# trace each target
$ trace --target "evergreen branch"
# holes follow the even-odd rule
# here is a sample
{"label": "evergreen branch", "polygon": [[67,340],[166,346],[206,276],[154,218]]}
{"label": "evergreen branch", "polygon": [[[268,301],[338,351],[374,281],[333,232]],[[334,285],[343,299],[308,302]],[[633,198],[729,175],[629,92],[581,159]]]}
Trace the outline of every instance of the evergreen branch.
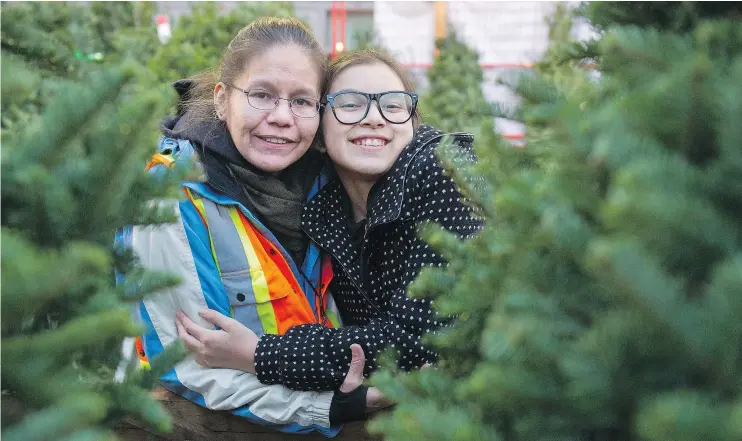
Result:
{"label": "evergreen branch", "polygon": [[3,431],[3,439],[7,441],[46,441],[64,436],[77,429],[92,425],[102,420],[107,412],[108,404],[101,398],[94,394],[77,394],[68,397],[65,403],[56,405],[30,415],[17,425]]}
{"label": "evergreen branch", "polygon": [[[127,150],[125,146],[130,146],[139,136],[136,128],[143,127],[150,120],[159,100],[151,95],[137,98],[137,103],[131,102],[123,104],[121,113],[116,115],[115,120],[120,122],[119,126],[126,128],[123,134],[119,133],[115,143],[120,147],[111,149],[112,158],[110,163],[117,165],[110,168],[106,181],[96,188],[97,194],[93,195],[94,208],[91,213],[93,218],[89,222],[93,228],[106,223],[111,213],[117,211],[124,203],[130,197],[132,186],[140,176],[145,175],[144,171],[137,173],[131,172],[143,163],[141,155],[132,154],[132,150]],[[141,149],[137,149],[133,152],[141,152]]]}
{"label": "evergreen branch", "polygon": [[[35,161],[41,158],[44,163],[50,165],[55,164],[60,153],[65,151],[63,148],[71,139],[80,134],[87,125],[100,110],[104,106],[116,97],[130,75],[115,71],[109,71],[104,73],[93,75],[88,80],[86,86],[73,87],[59,91],[57,100],[46,108],[37,122],[27,130],[16,151],[23,152],[23,156],[14,156],[15,163],[20,167],[24,162]],[[71,126],[76,129],[70,130]]]}
{"label": "evergreen branch", "polygon": [[129,373],[126,380],[126,384],[144,388],[151,388],[160,383],[159,379],[175,365],[185,358],[186,352],[183,342],[179,340],[166,346],[161,354],[150,361],[150,369],[146,370],[138,369]]}
{"label": "evergreen branch", "polygon": [[155,427],[160,433],[166,433],[172,431],[172,423],[169,415],[158,401],[152,398],[147,390],[125,383],[116,385],[113,389],[112,399],[117,405],[117,411],[123,414],[138,416],[148,423]]}
{"label": "evergreen branch", "polygon": [[181,278],[165,272],[150,270],[146,270],[140,267],[136,267],[126,272],[127,277],[118,288],[120,298],[126,301],[137,301],[141,300],[146,296],[168,288],[173,288],[181,284]]}
{"label": "evergreen branch", "polygon": [[76,432],[66,437],[57,440],[59,441],[118,441],[119,439],[114,434],[109,431],[101,430],[92,429]]}
{"label": "evergreen branch", "polygon": [[25,58],[42,61],[57,69],[61,68],[72,58],[69,49],[51,37],[51,35],[35,26],[28,26],[27,14],[32,14],[28,7],[3,7],[1,40],[3,50],[19,55]]}
{"label": "evergreen branch", "polygon": [[685,356],[699,365],[708,366],[711,360],[707,345],[700,339],[698,322],[693,323],[689,310],[683,308],[683,285],[680,281],[668,276],[660,266],[635,244],[599,240],[592,243],[588,255],[590,268],[595,269],[597,278],[606,279],[608,284],[614,285],[633,303],[627,305],[638,314],[648,315],[651,321],[661,324],[686,352]]}
{"label": "evergreen branch", "polygon": [[[8,365],[20,369],[28,353],[43,354],[47,357],[59,357],[72,351],[75,347],[96,344],[118,335],[136,336],[141,330],[132,320],[128,311],[124,310],[105,311],[92,316],[83,316],[70,321],[58,329],[30,336],[3,338],[2,354]],[[93,328],[97,332],[89,332]]]}
{"label": "evergreen branch", "polygon": [[[65,249],[48,251],[39,249],[13,231],[3,228],[2,253],[4,257],[2,264],[3,284],[4,288],[2,324],[4,335],[46,307],[49,301],[69,296],[68,300],[85,295],[74,287],[82,280],[94,274],[103,275],[107,273],[107,268],[110,263],[107,254],[101,249],[91,244],[79,243],[68,244]],[[60,290],[63,285],[66,289]]]}

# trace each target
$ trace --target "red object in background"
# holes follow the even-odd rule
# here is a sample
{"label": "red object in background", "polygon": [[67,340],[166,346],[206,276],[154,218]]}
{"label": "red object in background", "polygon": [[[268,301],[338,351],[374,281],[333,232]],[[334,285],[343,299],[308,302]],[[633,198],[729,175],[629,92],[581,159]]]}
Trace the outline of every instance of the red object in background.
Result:
{"label": "red object in background", "polygon": [[155,17],[158,38],[162,44],[166,44],[172,36],[171,28],[169,23],[169,19],[168,15],[160,14]]}
{"label": "red object in background", "polygon": [[[332,1],[330,12],[331,12],[331,58],[334,59],[338,53],[344,51],[346,47],[346,8],[345,1]],[[342,43],[342,47],[338,51],[338,43]]]}

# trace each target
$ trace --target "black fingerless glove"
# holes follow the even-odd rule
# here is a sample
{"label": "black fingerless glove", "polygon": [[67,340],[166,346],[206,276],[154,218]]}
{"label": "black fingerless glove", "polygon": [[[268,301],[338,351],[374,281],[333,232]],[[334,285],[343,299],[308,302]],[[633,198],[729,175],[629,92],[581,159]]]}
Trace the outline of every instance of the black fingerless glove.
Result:
{"label": "black fingerless glove", "polygon": [[366,419],[366,398],[368,387],[361,385],[352,391],[347,393],[342,392],[338,390],[335,391],[332,399],[329,414],[330,424],[334,426],[355,421],[360,421]]}

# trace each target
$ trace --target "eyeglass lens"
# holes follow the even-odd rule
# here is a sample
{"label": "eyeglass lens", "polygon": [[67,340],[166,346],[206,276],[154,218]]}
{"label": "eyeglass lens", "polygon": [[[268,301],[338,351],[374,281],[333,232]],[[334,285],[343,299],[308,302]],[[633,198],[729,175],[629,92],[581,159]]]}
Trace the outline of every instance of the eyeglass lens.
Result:
{"label": "eyeglass lens", "polygon": [[[372,102],[366,95],[355,92],[347,92],[338,94],[334,98],[334,105],[335,115],[340,123],[351,124],[359,122],[365,117],[367,110]],[[378,100],[378,104],[382,114],[388,121],[395,123],[401,123],[409,120],[413,111],[413,100],[411,96],[405,93],[400,92],[384,93]]]}
{"label": "eyeglass lens", "polygon": [[[247,95],[248,103],[255,108],[261,110],[273,110],[277,105],[281,98],[267,91],[257,89],[248,91]],[[292,113],[300,117],[312,117],[317,115],[319,108],[318,101],[310,98],[300,97],[289,100]]]}

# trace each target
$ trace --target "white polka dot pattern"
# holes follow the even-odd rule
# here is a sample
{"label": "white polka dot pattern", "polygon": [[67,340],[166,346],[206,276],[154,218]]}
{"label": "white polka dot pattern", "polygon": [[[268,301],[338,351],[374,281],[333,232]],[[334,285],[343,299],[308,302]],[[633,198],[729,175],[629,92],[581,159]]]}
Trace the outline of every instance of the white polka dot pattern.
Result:
{"label": "white polka dot pattern", "polygon": [[[363,242],[358,248],[352,242],[346,205],[348,196],[338,180],[330,182],[305,206],[302,221],[303,230],[326,251],[332,255],[335,275],[330,287],[344,322],[344,328],[331,329],[315,324],[301,325],[291,329],[284,335],[266,335],[262,337],[256,350],[255,362],[259,380],[266,384],[281,384],[296,390],[333,390],[340,386],[347,372],[350,360],[350,344],[357,343],[362,346],[366,356],[366,376],[377,367],[376,358],[382,350],[392,346],[396,351],[402,369],[414,368],[435,360],[435,353],[421,344],[421,334],[441,327],[427,300],[407,298],[406,289],[424,266],[444,266],[444,260],[417,236],[417,227],[423,221],[433,221],[462,237],[468,237],[481,229],[481,220],[471,216],[471,209],[464,202],[452,179],[444,175],[434,152],[443,133],[427,126],[421,126],[410,145],[404,150],[389,173],[375,185],[369,198],[368,220]],[[454,141],[464,155],[457,155],[474,161],[471,135],[457,135]]]}

